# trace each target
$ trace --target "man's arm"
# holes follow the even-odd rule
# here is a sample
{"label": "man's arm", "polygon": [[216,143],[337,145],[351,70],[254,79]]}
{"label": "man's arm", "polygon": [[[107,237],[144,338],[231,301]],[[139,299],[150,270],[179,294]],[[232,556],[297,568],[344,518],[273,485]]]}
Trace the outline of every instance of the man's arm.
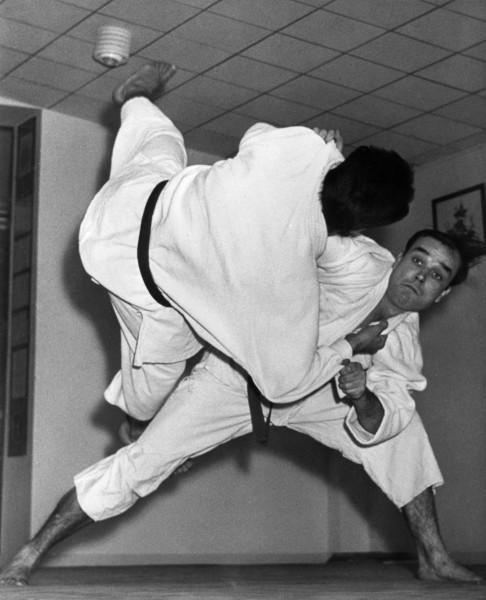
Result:
{"label": "man's arm", "polygon": [[348,401],[353,405],[360,425],[369,433],[374,434],[378,431],[383,419],[384,413],[383,407],[377,396],[366,387],[366,372],[360,363],[346,361],[346,364],[341,371],[338,378],[338,385]]}
{"label": "man's arm", "polygon": [[[401,432],[409,423],[415,411],[415,404],[411,392],[424,390],[427,382],[422,374],[422,357],[418,334],[418,314],[410,313],[388,334],[386,346],[372,357],[371,365],[366,372],[366,400],[362,399],[358,405],[353,404],[346,418],[346,425],[351,434],[360,444],[371,445],[387,440]],[[382,419],[374,433],[370,428],[377,413],[372,412],[378,410],[374,401],[369,399],[374,397],[383,409]],[[356,357],[356,362],[361,359]]]}

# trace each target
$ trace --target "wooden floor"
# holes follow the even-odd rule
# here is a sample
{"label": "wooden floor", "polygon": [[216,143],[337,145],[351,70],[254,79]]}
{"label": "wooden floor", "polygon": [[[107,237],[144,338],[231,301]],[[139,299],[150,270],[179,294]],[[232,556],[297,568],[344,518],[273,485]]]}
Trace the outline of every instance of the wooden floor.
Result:
{"label": "wooden floor", "polygon": [[[82,600],[89,598],[100,600],[278,600],[315,600],[319,599],[346,600],[419,600],[486,600],[486,584],[423,583],[414,577],[413,562],[355,558],[343,560],[332,560],[326,565],[200,566],[168,566],[113,568],[94,567],[86,568],[41,568],[33,577],[30,586],[18,588],[12,587],[0,587],[0,599],[5,600]],[[486,578],[486,565],[472,567],[479,574]]]}

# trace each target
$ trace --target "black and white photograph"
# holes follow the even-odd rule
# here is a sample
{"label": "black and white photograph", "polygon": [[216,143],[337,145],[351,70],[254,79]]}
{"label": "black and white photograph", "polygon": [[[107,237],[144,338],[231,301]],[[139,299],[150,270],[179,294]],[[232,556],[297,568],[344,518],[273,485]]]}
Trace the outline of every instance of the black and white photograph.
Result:
{"label": "black and white photograph", "polygon": [[187,600],[485,600],[486,594],[486,0],[0,0],[0,600],[108,599]]}

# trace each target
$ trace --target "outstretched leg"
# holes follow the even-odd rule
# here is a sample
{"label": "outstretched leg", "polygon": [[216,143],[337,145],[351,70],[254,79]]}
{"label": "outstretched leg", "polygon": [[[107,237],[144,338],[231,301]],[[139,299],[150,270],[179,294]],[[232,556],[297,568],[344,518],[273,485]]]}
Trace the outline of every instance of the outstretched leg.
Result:
{"label": "outstretched leg", "polygon": [[77,500],[76,492],[73,488],[63,496],[54,510],[42,527],[32,540],[26,544],[0,572],[0,584],[21,586],[28,584],[29,576],[42,558],[53,545],[71,535],[83,527],[93,522],[82,510]]}
{"label": "outstretched leg", "polygon": [[431,488],[428,488],[403,507],[403,512],[416,543],[418,558],[418,578],[426,580],[451,580],[461,582],[481,582],[482,578],[454,561],[446,549],[440,533],[434,497]]}
{"label": "outstretched leg", "polygon": [[[126,419],[121,425],[118,431],[118,437],[126,446],[138,440],[148,425],[150,421],[140,421],[126,414]],[[193,460],[188,459],[174,471],[173,475],[178,475],[187,473],[193,467]]]}
{"label": "outstretched leg", "polygon": [[326,386],[310,397],[292,415],[289,426],[313,437],[324,445],[339,450],[345,458],[362,465],[367,473],[374,482],[403,513],[416,543],[419,563],[418,578],[464,582],[479,582],[482,578],[455,562],[449,554],[440,535],[432,488],[442,485],[442,477],[429,440],[418,413],[414,415],[409,425],[398,435],[382,443],[366,447],[356,445],[343,428],[339,415],[345,416],[347,407],[335,404],[330,386]]}

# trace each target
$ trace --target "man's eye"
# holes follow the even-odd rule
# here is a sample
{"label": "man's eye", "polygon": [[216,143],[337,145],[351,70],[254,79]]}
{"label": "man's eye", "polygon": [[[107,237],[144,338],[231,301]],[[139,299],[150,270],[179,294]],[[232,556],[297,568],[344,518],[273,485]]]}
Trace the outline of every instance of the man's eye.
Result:
{"label": "man's eye", "polygon": [[441,281],[443,278],[441,274],[437,272],[434,271],[432,274],[432,277],[436,280]]}
{"label": "man's eye", "polygon": [[415,264],[420,265],[422,264],[422,260],[418,257],[413,257],[412,260]]}

